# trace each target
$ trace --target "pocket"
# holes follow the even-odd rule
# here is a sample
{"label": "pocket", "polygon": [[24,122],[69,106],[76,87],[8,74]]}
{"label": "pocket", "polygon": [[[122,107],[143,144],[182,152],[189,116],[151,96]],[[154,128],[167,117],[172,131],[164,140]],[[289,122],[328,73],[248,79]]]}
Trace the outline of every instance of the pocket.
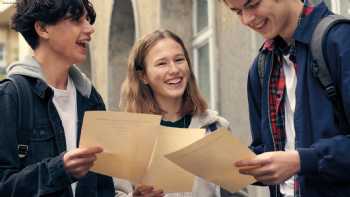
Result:
{"label": "pocket", "polygon": [[36,121],[36,123],[30,139],[28,155],[29,156],[27,160],[28,163],[35,163],[47,158],[49,158],[55,156],[55,152],[54,150],[55,144],[54,135],[52,131],[52,129],[48,123],[48,121]]}

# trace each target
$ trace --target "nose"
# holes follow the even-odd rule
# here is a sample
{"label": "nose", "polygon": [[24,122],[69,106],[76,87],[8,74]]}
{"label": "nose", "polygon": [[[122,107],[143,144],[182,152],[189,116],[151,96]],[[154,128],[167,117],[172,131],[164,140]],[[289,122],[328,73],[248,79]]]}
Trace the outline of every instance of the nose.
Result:
{"label": "nose", "polygon": [[88,34],[90,35],[94,33],[95,31],[95,27],[91,24],[90,23],[90,22],[86,20],[85,25],[86,23],[84,31]]}
{"label": "nose", "polygon": [[179,66],[176,62],[172,61],[169,66],[169,72],[172,73],[178,73],[179,71]]}
{"label": "nose", "polygon": [[242,10],[241,20],[242,24],[249,26],[255,18],[255,17],[254,13],[250,12],[252,11]]}

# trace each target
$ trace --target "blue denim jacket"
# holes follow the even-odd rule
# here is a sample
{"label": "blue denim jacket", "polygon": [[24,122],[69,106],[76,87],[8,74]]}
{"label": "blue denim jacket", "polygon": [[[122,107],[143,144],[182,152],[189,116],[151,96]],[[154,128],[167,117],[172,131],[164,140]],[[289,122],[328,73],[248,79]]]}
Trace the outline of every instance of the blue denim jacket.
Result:
{"label": "blue denim jacket", "polygon": [[[322,2],[320,5],[316,6],[313,12],[303,20],[296,30],[293,36],[296,42],[297,79],[296,96],[296,107],[294,117],[294,121],[296,136],[296,148],[300,155],[301,169],[299,173],[300,193],[302,197],[314,197],[329,196],[346,197],[350,196],[350,128],[345,130],[340,130],[335,123],[333,107],[319,81],[313,75],[311,67],[312,59],[311,52],[309,48],[314,29],[322,17],[332,14]],[[262,88],[260,85],[258,71],[257,60],[255,60],[249,72],[248,85],[248,93],[252,140],[251,148],[258,154],[269,151],[274,151],[274,145],[271,133],[269,117],[268,92],[269,77],[264,77],[264,82]],[[343,24],[336,25],[329,33],[323,48],[325,49],[332,76],[340,94],[345,112],[344,117],[350,121],[350,24]],[[271,196],[280,196],[278,186],[271,186],[270,189]],[[271,69],[271,59],[268,59],[266,67],[265,76],[269,76]]]}
{"label": "blue denim jacket", "polygon": [[[30,83],[32,89],[34,105],[34,128],[30,142],[28,156],[25,161],[25,167],[21,169],[17,152],[17,142],[16,135],[18,115],[17,100],[17,94],[15,88],[12,83],[8,82],[0,84],[0,179],[0,196],[29,197],[49,196],[68,197],[72,197],[71,184],[76,180],[64,171],[63,160],[63,155],[66,150],[66,145],[64,131],[60,118],[56,110],[52,100],[53,92],[43,80],[34,78],[26,77]],[[103,176],[90,172],[79,180],[76,192],[76,197],[110,197],[114,196],[114,185],[111,177]],[[80,134],[84,112],[90,110],[105,110],[104,104],[100,96],[93,87],[89,98],[83,96],[77,91],[78,131],[78,137]]]}

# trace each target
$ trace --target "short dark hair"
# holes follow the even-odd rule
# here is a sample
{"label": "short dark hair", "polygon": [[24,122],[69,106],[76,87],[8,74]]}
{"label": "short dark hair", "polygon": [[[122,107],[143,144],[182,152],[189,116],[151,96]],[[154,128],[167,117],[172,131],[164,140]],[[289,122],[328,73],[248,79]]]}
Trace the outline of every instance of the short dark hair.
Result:
{"label": "short dark hair", "polygon": [[54,25],[58,22],[64,19],[69,19],[78,21],[85,13],[91,24],[95,23],[96,14],[92,4],[89,0],[16,0],[16,11],[12,17],[11,22],[11,28],[18,32],[20,32],[32,49],[36,49],[39,45],[38,36],[35,30],[34,25],[36,21],[40,22],[43,25]]}

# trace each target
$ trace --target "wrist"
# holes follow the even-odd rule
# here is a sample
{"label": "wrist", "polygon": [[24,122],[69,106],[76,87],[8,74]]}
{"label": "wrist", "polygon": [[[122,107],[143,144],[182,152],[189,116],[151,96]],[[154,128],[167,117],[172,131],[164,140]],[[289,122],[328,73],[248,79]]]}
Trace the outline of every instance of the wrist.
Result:
{"label": "wrist", "polygon": [[292,152],[291,150],[293,164],[294,168],[295,174],[299,173],[301,168],[300,163],[300,156],[298,151],[294,150]]}

